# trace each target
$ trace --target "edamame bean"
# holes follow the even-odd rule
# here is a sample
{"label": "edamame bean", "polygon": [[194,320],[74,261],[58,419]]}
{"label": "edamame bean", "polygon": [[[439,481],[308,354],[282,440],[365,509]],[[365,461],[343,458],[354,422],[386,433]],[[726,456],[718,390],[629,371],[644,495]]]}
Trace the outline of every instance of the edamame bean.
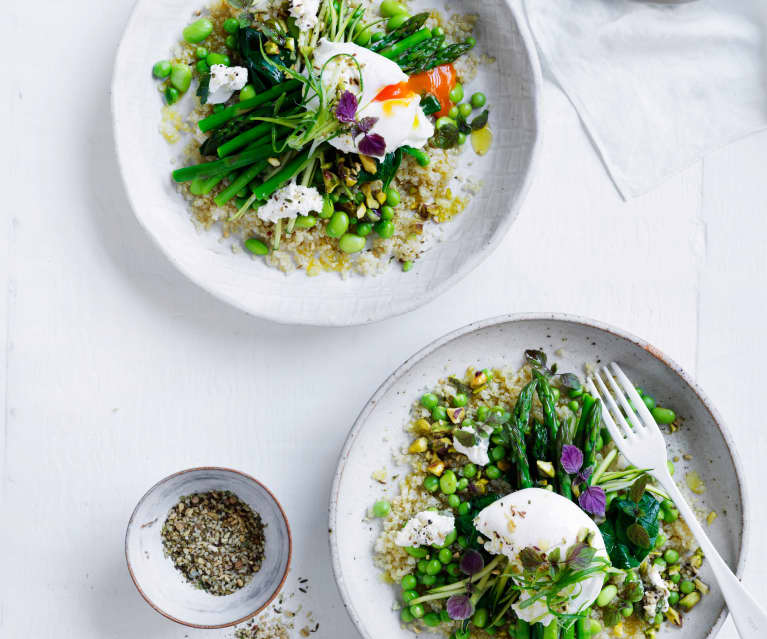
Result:
{"label": "edamame bean", "polygon": [[500,470],[494,465],[488,465],[485,469],[485,473],[488,479],[498,479],[501,474]]}
{"label": "edamame bean", "polygon": [[429,475],[424,478],[423,482],[423,486],[427,491],[431,492],[435,492],[439,487],[439,479],[433,475]]}
{"label": "edamame bean", "polygon": [[226,66],[230,66],[230,58],[226,55],[214,52],[212,52],[207,55],[206,60],[209,66],[213,66],[215,64],[221,64]]}
{"label": "edamame bean", "polygon": [[195,49],[195,54],[198,59],[203,60],[206,58],[209,52],[207,48],[205,47],[200,46]]}
{"label": "edamame bean", "polygon": [[187,91],[191,83],[192,77],[192,73],[191,69],[188,65],[180,63],[171,65],[170,84],[181,93],[183,93]]}
{"label": "edamame bean", "polygon": [[667,564],[675,564],[679,561],[680,557],[678,552],[673,549],[667,549],[664,553],[663,557]]}
{"label": "edamame bean", "polygon": [[681,577],[680,573],[675,573],[670,576],[670,581],[675,584],[679,583],[681,579]]}
{"label": "edamame bean", "polygon": [[484,628],[487,623],[488,615],[487,609],[483,608],[478,608],[475,612],[472,618],[472,622],[476,627],[480,628]]}
{"label": "edamame bean", "polygon": [[672,423],[676,420],[676,416],[673,410],[657,406],[651,410],[651,414],[657,423],[666,425]]}
{"label": "edamame bean", "polygon": [[438,626],[441,622],[440,615],[434,611],[425,614],[422,620],[424,624],[430,627],[434,627]]}
{"label": "edamame bean", "polygon": [[503,459],[506,455],[506,451],[505,446],[499,445],[492,448],[490,452],[489,456],[492,461],[499,461]]}
{"label": "edamame bean", "polygon": [[472,463],[466,463],[463,468],[463,476],[470,479],[476,475],[477,471],[477,467]]}
{"label": "edamame bean", "polygon": [[677,509],[673,508],[674,509],[664,510],[663,513],[663,518],[664,522],[668,523],[672,523],[678,519],[679,513]]}
{"label": "edamame bean", "polygon": [[464,118],[467,118],[472,112],[472,106],[468,103],[463,103],[458,105],[460,115]]}
{"label": "edamame bean", "polygon": [[347,230],[349,226],[349,219],[347,214],[343,211],[335,211],[326,226],[326,234],[331,237],[336,238],[341,238]]}
{"label": "edamame bean", "polygon": [[455,577],[459,575],[460,573],[460,568],[458,564],[456,563],[451,563],[446,567],[446,571],[450,576]]}
{"label": "edamame bean", "polygon": [[430,410],[437,406],[439,401],[437,396],[433,393],[426,393],[422,395],[419,401],[421,406]]}
{"label": "edamame bean", "polygon": [[224,22],[223,27],[226,32],[230,34],[236,34],[239,28],[239,23],[237,19],[233,18],[229,18]]}
{"label": "edamame bean", "polygon": [[449,98],[451,102],[456,103],[460,103],[464,96],[464,92],[463,87],[461,83],[457,83],[449,93]]}
{"label": "edamame bean", "polygon": [[250,238],[245,241],[245,246],[247,250],[256,255],[266,255],[269,253],[269,249],[267,245],[259,239],[255,238]]}
{"label": "edamame bean", "polygon": [[438,560],[443,564],[448,565],[452,560],[452,554],[449,549],[444,548],[439,551],[437,556]]}
{"label": "edamame bean", "polygon": [[446,536],[444,542],[440,548],[449,546],[456,541],[457,536],[457,532],[455,528],[449,532]]}
{"label": "edamame bean", "polygon": [[357,45],[364,47],[370,43],[372,35],[370,27],[363,29],[355,36],[354,41]]}
{"label": "edamame bean", "polygon": [[606,606],[616,597],[617,593],[617,588],[615,585],[609,584],[602,589],[596,600],[597,606],[602,607]]}
{"label": "edamame bean", "polygon": [[679,590],[684,594],[689,594],[695,590],[695,586],[693,582],[688,580],[684,580],[679,585]]}
{"label": "edamame bean", "polygon": [[451,495],[456,492],[457,482],[457,478],[453,470],[446,470],[440,478],[440,488],[443,493],[447,495]]}
{"label": "edamame bean", "polygon": [[659,557],[654,560],[653,565],[655,567],[660,571],[658,572],[663,572],[666,570],[667,566],[667,562],[661,557]]}
{"label": "edamame bean", "polygon": [[437,580],[437,576],[424,574],[419,576],[419,582],[425,586],[430,587],[436,584]]}
{"label": "edamame bean", "polygon": [[663,533],[662,532],[658,534],[654,547],[657,549],[661,548],[667,541],[667,536]]}
{"label": "edamame bean", "polygon": [[403,603],[407,604],[411,601],[418,598],[418,593],[414,590],[403,591],[402,595]]}
{"label": "edamame bean", "polygon": [[470,99],[471,106],[476,109],[482,108],[486,103],[486,97],[484,93],[480,92],[475,92]]}
{"label": "edamame bean", "polygon": [[373,512],[374,516],[380,518],[385,517],[389,514],[391,506],[389,502],[385,500],[379,500],[374,503],[373,508]]}
{"label": "edamame bean", "polygon": [[629,604],[627,604],[627,605],[621,608],[620,612],[623,617],[630,617],[633,613],[633,605]]}
{"label": "edamame bean", "polygon": [[407,13],[407,8],[402,4],[393,0],[384,0],[381,4],[379,10],[381,16],[384,17],[389,18],[402,13]]}
{"label": "edamame bean", "polygon": [[442,569],[442,563],[437,559],[433,559],[428,562],[426,569],[426,574],[429,575],[436,576]]}
{"label": "edamame bean", "polygon": [[463,477],[463,478],[459,479],[457,486],[457,491],[461,492],[466,490],[468,487],[469,480],[467,478]]}
{"label": "edamame bean", "polygon": [[642,399],[647,408],[651,411],[656,407],[656,404],[655,399],[648,395],[643,395]]}
{"label": "edamame bean", "polygon": [[206,39],[213,32],[213,23],[207,17],[203,17],[188,25],[183,29],[182,34],[184,39],[191,44],[196,44]]}
{"label": "edamame bean", "polygon": [[163,79],[170,75],[171,71],[171,63],[167,60],[162,60],[157,62],[153,65],[152,72],[154,77],[159,79]]}
{"label": "edamame bean", "polygon": [[453,510],[457,509],[461,502],[459,497],[455,494],[450,494],[447,500],[448,504]]}
{"label": "edamame bean", "polygon": [[365,238],[355,234],[349,233],[345,233],[339,240],[339,248],[346,253],[355,253],[364,249],[366,241]]}
{"label": "edamame bean", "polygon": [[394,233],[394,226],[392,222],[387,220],[382,220],[375,224],[374,229],[379,236],[384,239],[387,239],[392,237]]}
{"label": "edamame bean", "polygon": [[426,574],[427,569],[429,561],[425,559],[422,560],[417,562],[416,567],[418,572],[424,574]]}
{"label": "edamame bean", "polygon": [[443,28],[439,26],[436,27],[435,27],[431,30],[432,36],[432,37],[436,38],[439,37],[443,37],[445,36],[445,32]]}
{"label": "edamame bean", "polygon": [[408,574],[403,577],[401,581],[401,586],[403,590],[412,590],[416,588],[417,584],[417,580],[412,574]]}
{"label": "edamame bean", "polygon": [[461,132],[459,132],[457,138],[457,144],[460,146],[466,143],[467,137],[465,133]]}
{"label": "edamame bean", "polygon": [[575,400],[571,400],[568,404],[568,406],[573,412],[577,412],[579,407],[579,403]]}
{"label": "edamame bean", "polygon": [[177,89],[171,86],[167,86],[164,92],[165,101],[169,105],[174,104],[179,98],[179,93]]}
{"label": "edamame bean", "polygon": [[411,546],[409,547],[405,547],[405,551],[414,558],[419,559],[425,558],[428,554],[427,549],[417,546]]}
{"label": "edamame bean", "polygon": [[407,13],[398,13],[390,18],[387,22],[386,27],[389,32],[403,25],[411,16]]}

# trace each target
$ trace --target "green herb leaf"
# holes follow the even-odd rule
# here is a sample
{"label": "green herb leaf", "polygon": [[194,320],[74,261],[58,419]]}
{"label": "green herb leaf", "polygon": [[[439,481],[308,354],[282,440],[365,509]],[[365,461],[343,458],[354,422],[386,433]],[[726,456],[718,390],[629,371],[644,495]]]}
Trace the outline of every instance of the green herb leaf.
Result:
{"label": "green herb leaf", "polygon": [[209,95],[209,91],[210,73],[204,73],[200,75],[199,84],[197,89],[196,94],[199,98],[201,104],[206,104]]}
{"label": "green herb leaf", "polygon": [[546,354],[542,350],[528,349],[524,351],[524,356],[526,360],[529,364],[535,368],[545,368],[547,360]]}
{"label": "green herb leaf", "polygon": [[384,190],[388,188],[400,166],[402,159],[402,150],[399,148],[393,152],[386,155],[383,159],[379,160],[374,158],[378,168],[375,174],[371,174],[363,169],[358,174],[357,179],[359,184],[380,180],[382,181]]}
{"label": "green herb leaf", "polygon": [[[599,526],[609,556],[614,566],[623,569],[635,568],[642,562],[654,545],[659,532],[659,527],[657,518],[660,507],[659,502],[649,494],[645,492],[638,503],[630,499],[620,498],[613,501],[605,522]],[[635,525],[642,529],[647,536],[636,531]],[[629,534],[629,528],[634,531]]]}
{"label": "green herb leaf", "polygon": [[519,558],[525,569],[531,570],[535,570],[543,563],[545,559],[544,555],[533,547],[524,547],[519,554]]}
{"label": "green herb leaf", "polygon": [[582,388],[582,385],[579,379],[575,374],[569,373],[563,373],[558,376],[559,378],[560,385],[566,389],[571,390],[578,390]]}
{"label": "green herb leaf", "polygon": [[257,90],[261,91],[281,83],[286,79],[283,72],[274,62],[289,68],[292,64],[291,53],[285,49],[281,49],[279,54],[267,55],[263,52],[263,48],[269,40],[267,36],[257,29],[250,27],[240,29],[237,35],[237,44],[239,53],[249,72],[249,79],[255,85]]}
{"label": "green herb leaf", "polygon": [[467,548],[481,549],[482,545],[477,541],[479,534],[473,523],[474,515],[500,498],[500,495],[490,493],[473,499],[469,503],[470,507],[468,511],[465,515],[459,515],[455,517],[455,526],[459,535],[463,535],[467,541]]}
{"label": "green herb leaf", "polygon": [[453,433],[453,437],[463,446],[468,448],[476,445],[477,439],[475,434],[464,430],[456,429]]}
{"label": "green herb leaf", "polygon": [[596,549],[583,542],[579,542],[570,547],[567,554],[566,563],[571,567],[577,570],[583,569],[590,565],[596,554]]}
{"label": "green herb leaf", "polygon": [[642,474],[630,487],[629,494],[630,499],[636,503],[639,504],[645,492],[646,487],[650,481],[650,477],[646,474]]}
{"label": "green herb leaf", "polygon": [[628,539],[633,543],[641,548],[649,550],[651,547],[650,538],[646,530],[638,523],[634,523],[629,526],[626,531]]}
{"label": "green herb leaf", "polygon": [[473,119],[470,125],[472,131],[476,131],[482,129],[487,125],[489,117],[489,111],[486,109],[479,115]]}
{"label": "green herb leaf", "polygon": [[423,95],[422,94],[420,104],[421,108],[426,115],[431,115],[440,111],[442,107],[438,99],[432,93],[427,93]]}
{"label": "green herb leaf", "polygon": [[458,128],[451,124],[448,124],[436,129],[434,135],[430,141],[431,145],[438,148],[447,149],[452,148],[457,145],[459,133]]}

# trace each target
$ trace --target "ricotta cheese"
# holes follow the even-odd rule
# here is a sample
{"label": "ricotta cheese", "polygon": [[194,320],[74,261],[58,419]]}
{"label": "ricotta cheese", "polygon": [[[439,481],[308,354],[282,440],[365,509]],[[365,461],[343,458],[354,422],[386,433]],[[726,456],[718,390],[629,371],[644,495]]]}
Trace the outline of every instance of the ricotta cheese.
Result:
{"label": "ricotta cheese", "polygon": [[472,463],[483,466],[487,465],[490,461],[488,454],[489,442],[489,437],[484,437],[477,433],[472,428],[464,427],[459,429],[460,431],[470,433],[475,435],[475,445],[468,447],[463,445],[453,436],[453,446],[457,452],[461,453],[467,456]]}
{"label": "ricotta cheese", "polygon": [[308,31],[313,29],[316,25],[318,21],[319,0],[292,0],[290,11],[290,15],[296,19],[296,26],[302,31]]}
{"label": "ricotta cheese", "polygon": [[307,215],[311,212],[318,212],[322,210],[323,204],[323,198],[316,188],[290,183],[281,189],[275,192],[269,200],[257,209],[257,216],[263,220],[271,222],[286,218],[294,218],[300,215]]}
{"label": "ricotta cheese", "polygon": [[406,526],[396,534],[395,545],[402,546],[443,545],[448,534],[454,530],[454,517],[427,510],[420,512],[407,522]]}
{"label": "ricotta cheese", "polygon": [[229,67],[222,64],[213,64],[210,69],[209,92],[207,100],[207,104],[218,104],[226,102],[232,95],[236,91],[240,90],[247,84],[248,76],[248,72],[246,68],[237,66]]}

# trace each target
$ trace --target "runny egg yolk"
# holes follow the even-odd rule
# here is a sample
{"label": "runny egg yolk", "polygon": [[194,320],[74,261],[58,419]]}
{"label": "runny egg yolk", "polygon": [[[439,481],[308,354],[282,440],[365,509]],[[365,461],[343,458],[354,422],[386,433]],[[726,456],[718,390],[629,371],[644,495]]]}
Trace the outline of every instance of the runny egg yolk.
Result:
{"label": "runny egg yolk", "polygon": [[422,95],[429,93],[436,97],[442,107],[435,117],[446,116],[453,105],[449,98],[449,94],[456,84],[457,76],[455,69],[452,64],[445,64],[421,73],[410,76],[407,81],[384,87],[375,97],[375,101],[386,101],[407,98],[415,94]]}

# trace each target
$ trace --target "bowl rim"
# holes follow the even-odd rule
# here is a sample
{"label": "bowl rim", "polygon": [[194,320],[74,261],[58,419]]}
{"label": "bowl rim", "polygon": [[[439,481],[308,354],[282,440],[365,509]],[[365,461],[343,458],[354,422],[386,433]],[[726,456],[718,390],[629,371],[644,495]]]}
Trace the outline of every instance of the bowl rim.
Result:
{"label": "bowl rim", "polygon": [[110,106],[112,136],[118,168],[128,202],[136,220],[152,242],[173,266],[189,280],[214,297],[252,316],[287,325],[337,326],[365,325],[408,313],[428,303],[461,281],[494,253],[519,215],[538,165],[543,134],[542,74],[537,49],[529,29],[525,12],[509,0],[498,0],[509,8],[515,19],[531,71],[530,79],[531,87],[533,135],[531,144],[530,159],[524,171],[518,196],[510,205],[506,214],[488,243],[479,251],[470,255],[455,272],[436,285],[427,289],[423,294],[413,297],[398,308],[390,304],[380,304],[375,312],[362,319],[350,322],[335,317],[308,318],[272,311],[273,305],[269,304],[256,308],[245,302],[233,292],[222,290],[201,273],[185,266],[154,232],[151,224],[142,211],[128,183],[123,159],[120,130],[120,103],[124,102],[124,96],[119,84],[120,70],[131,62],[126,59],[127,35],[137,24],[139,12],[152,0],[136,0],[120,39],[113,66],[110,87]]}
{"label": "bowl rim", "polygon": [[[395,382],[429,355],[446,344],[467,334],[496,325],[529,321],[548,321],[578,324],[614,335],[638,346],[673,372],[693,391],[721,433],[733,464],[741,503],[740,527],[741,541],[735,573],[738,577],[742,578],[751,540],[750,511],[750,495],[743,478],[743,466],[730,431],[717,410],[700,387],[684,369],[672,359],[647,341],[627,331],[601,321],[578,315],[556,312],[530,312],[505,314],[475,321],[451,331],[432,341],[408,358],[387,377],[364,406],[350,429],[340,453],[337,468],[332,485],[329,506],[329,541],[333,574],[345,608],[356,628],[365,639],[374,639],[362,622],[351,602],[350,595],[341,567],[340,552],[337,542],[336,527],[339,523],[338,508],[340,484],[350,452],[372,411]],[[712,639],[717,635],[729,613],[726,604],[704,639]]]}
{"label": "bowl rim", "polygon": [[[146,491],[137,503],[128,521],[125,538],[125,552],[127,567],[132,581],[139,593],[149,606],[157,612],[168,619],[184,626],[199,629],[218,629],[230,627],[244,622],[254,617],[264,610],[275,598],[283,588],[290,569],[293,547],[291,529],[285,512],[279,501],[266,485],[249,474],[232,468],[215,466],[201,466],[182,470],[174,473],[158,481]],[[256,610],[243,617],[231,622],[213,625],[196,624],[179,619],[162,609],[151,600],[141,587],[134,573],[129,553],[128,544],[135,524],[134,520],[140,507],[147,497],[163,484],[179,476],[200,471],[220,471],[238,475],[256,484],[267,493],[278,508],[285,524],[287,533],[288,553],[285,569],[280,581],[267,601]]]}

